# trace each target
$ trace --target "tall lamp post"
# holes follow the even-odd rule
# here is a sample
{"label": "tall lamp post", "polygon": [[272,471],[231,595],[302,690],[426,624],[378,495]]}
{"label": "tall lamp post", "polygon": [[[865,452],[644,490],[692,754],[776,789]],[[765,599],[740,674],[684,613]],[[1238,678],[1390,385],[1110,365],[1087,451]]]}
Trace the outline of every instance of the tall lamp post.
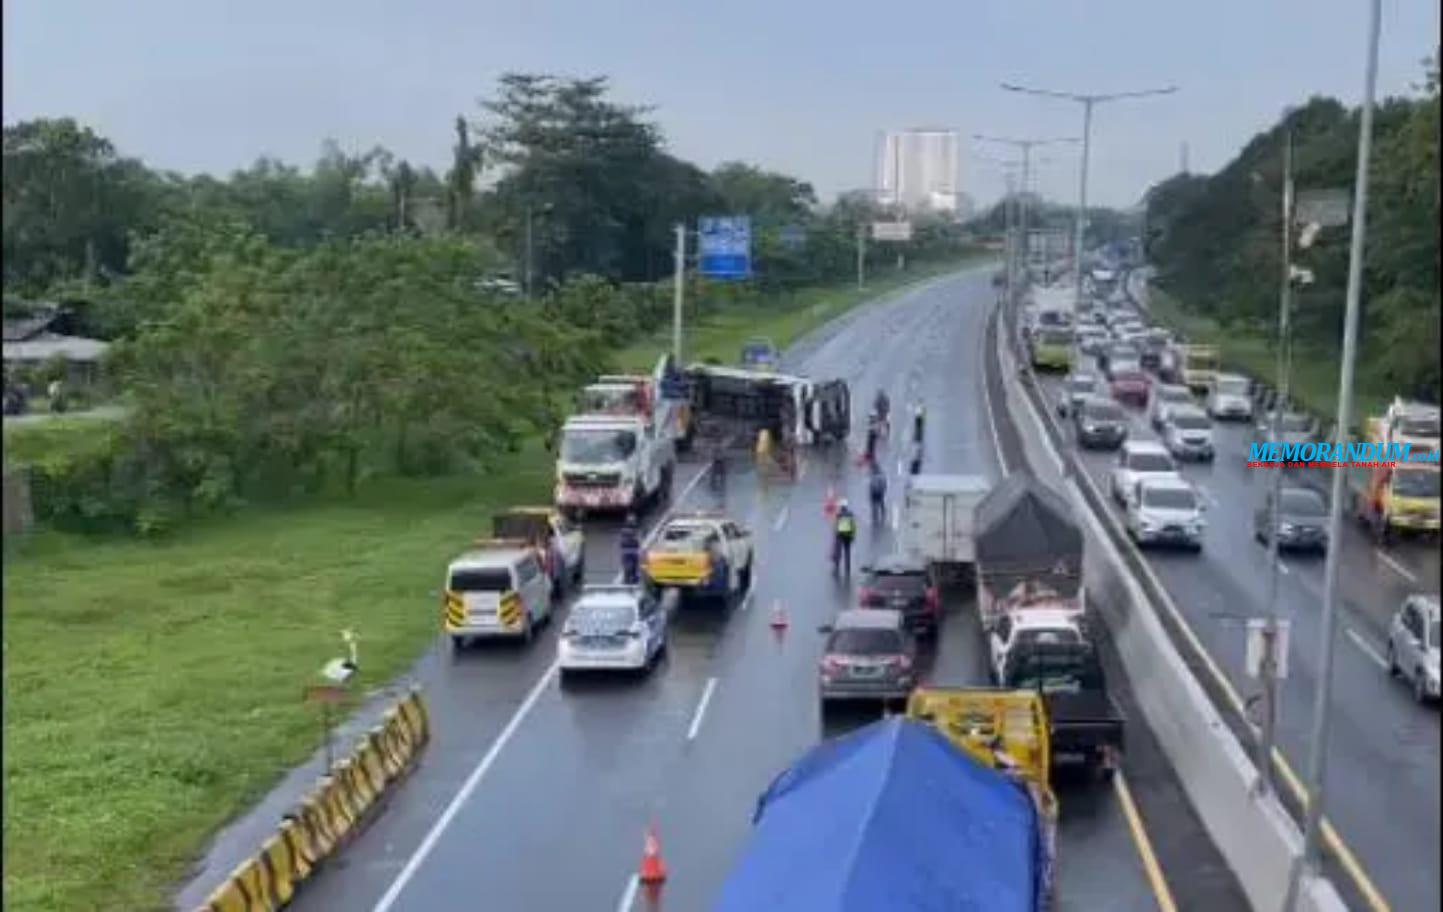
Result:
{"label": "tall lamp post", "polygon": [[1020,195],[1018,205],[1017,226],[1021,247],[1020,255],[1024,271],[1027,263],[1027,196],[1029,192],[1031,163],[1031,151],[1033,147],[1061,143],[1076,143],[1081,141],[1073,137],[1044,138],[1046,139],[1032,138],[1022,139],[973,134],[975,140],[1009,145],[1021,151],[1021,178]]}
{"label": "tall lamp post", "polygon": [[[1319,867],[1319,833],[1323,813],[1334,652],[1336,631],[1342,514],[1344,497],[1344,472],[1333,469],[1329,523],[1330,546],[1326,555],[1319,664],[1307,782],[1307,790],[1302,851],[1292,866],[1284,910],[1296,909],[1299,899],[1303,872],[1315,873]],[[1352,419],[1354,375],[1366,229],[1366,216],[1382,0],[1370,0],[1369,23],[1353,202],[1342,359],[1334,443],[1345,442]]]}
{"label": "tall lamp post", "polygon": [[1166,94],[1178,91],[1176,86],[1138,91],[1103,94],[1069,93],[1031,88],[1002,82],[1001,87],[1008,91],[1063,99],[1081,103],[1084,109],[1079,198],[1074,244],[1074,263],[1075,303],[1080,306],[1082,302],[1082,268],[1083,240],[1086,216],[1091,124],[1093,107],[1098,104],[1124,99]]}

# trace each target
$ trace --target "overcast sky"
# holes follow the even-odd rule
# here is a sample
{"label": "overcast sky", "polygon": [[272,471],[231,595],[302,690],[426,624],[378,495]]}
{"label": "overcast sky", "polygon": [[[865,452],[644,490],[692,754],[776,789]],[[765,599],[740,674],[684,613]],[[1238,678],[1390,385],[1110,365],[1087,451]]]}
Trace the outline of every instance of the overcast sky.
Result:
{"label": "overcast sky", "polygon": [[[265,154],[309,166],[326,136],[356,150],[378,143],[415,162],[445,167],[455,114],[472,113],[506,70],[611,76],[618,98],[652,105],[674,153],[706,167],[737,158],[808,178],[824,196],[870,184],[876,130],[917,125],[952,125],[963,131],[1019,136],[1078,136],[1083,113],[1075,103],[1007,94],[996,85],[1003,80],[1078,92],[1123,91],[1176,83],[1177,95],[1100,106],[1094,121],[1090,198],[1103,205],[1132,205],[1150,184],[1177,171],[1181,143],[1188,143],[1192,171],[1214,171],[1288,106],[1322,93],[1355,105],[1361,96],[1367,7],[1365,0],[958,0],[905,3],[846,0],[505,0],[408,0],[234,0],[4,0],[4,121],[71,115],[157,168],[226,173]],[[1439,37],[1437,0],[1384,0],[1379,93],[1408,93]],[[966,141],[962,189],[984,202],[1001,193],[1003,149]],[[1076,194],[1077,154],[1062,146],[1040,152],[1039,187],[1049,197],[1071,200]]]}

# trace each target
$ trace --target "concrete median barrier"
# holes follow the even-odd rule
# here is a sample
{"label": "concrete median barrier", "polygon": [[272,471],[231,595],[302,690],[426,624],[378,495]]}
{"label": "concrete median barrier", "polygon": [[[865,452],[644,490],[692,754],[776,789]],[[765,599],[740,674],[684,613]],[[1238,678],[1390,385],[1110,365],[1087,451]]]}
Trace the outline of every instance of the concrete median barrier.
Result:
{"label": "concrete median barrier", "polygon": [[[1075,459],[1032,374],[1015,356],[1007,340],[1014,334],[1009,319],[999,322],[996,346],[1004,394],[998,421],[1012,424],[1033,475],[1071,499],[1084,528],[1088,603],[1102,615],[1133,686],[1136,700],[1212,839],[1234,873],[1254,909],[1272,912],[1282,907],[1291,869],[1302,848],[1299,826],[1275,797],[1256,794],[1257,770],[1244,746],[1251,741],[1240,737],[1218,706],[1243,716],[1234,694],[1220,696],[1199,682],[1220,674],[1200,644],[1192,643],[1198,653],[1184,658],[1175,638],[1190,635],[1162,586],[1126,537],[1106,498]],[[1314,877],[1305,884],[1301,909],[1340,912],[1346,908],[1330,880]]]}
{"label": "concrete median barrier", "polygon": [[391,787],[410,771],[430,737],[429,718],[419,689],[413,689],[358,741],[350,755],[339,761],[282,821],[276,832],[264,840],[256,854],[242,862],[207,898],[200,912],[256,912],[286,907],[313,871],[357,833]]}

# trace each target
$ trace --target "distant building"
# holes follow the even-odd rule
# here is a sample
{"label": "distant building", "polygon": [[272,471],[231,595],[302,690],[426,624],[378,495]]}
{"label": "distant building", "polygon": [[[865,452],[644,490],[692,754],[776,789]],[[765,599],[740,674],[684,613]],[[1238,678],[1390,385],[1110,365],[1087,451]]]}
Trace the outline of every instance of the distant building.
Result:
{"label": "distant building", "polygon": [[960,143],[958,130],[946,128],[917,128],[883,133],[878,139],[875,188],[879,204],[900,207],[909,213],[936,212],[959,216],[962,208],[959,190],[959,157]]}
{"label": "distant building", "polygon": [[99,366],[110,343],[64,333],[72,319],[64,307],[52,304],[28,305],[25,316],[5,318],[3,322],[3,361],[7,373],[14,368],[34,368],[57,358],[65,361],[70,382],[82,385],[93,385],[99,378]]}

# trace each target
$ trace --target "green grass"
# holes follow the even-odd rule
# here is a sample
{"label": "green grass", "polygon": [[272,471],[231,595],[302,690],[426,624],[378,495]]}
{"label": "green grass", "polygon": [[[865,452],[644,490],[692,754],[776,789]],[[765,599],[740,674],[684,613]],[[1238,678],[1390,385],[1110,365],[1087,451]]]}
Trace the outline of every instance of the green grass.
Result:
{"label": "green grass", "polygon": [[[68,536],[43,530],[13,549],[4,572],[4,892],[6,908],[18,910],[163,909],[210,834],[260,797],[317,745],[317,718],[299,699],[324,661],[342,650],[338,631],[349,626],[360,635],[361,691],[383,685],[405,670],[437,632],[438,604],[433,597],[448,559],[488,524],[494,509],[549,497],[552,460],[534,446],[483,477],[376,481],[353,500],[329,500],[286,508],[252,508],[230,517],[189,525],[163,541]],[[865,299],[957,265],[912,270],[875,281],[866,289],[818,289],[700,323],[687,334],[693,355],[732,361],[746,336],[767,335],[782,346]],[[33,459],[51,448],[87,445],[96,435],[78,432],[67,422],[26,430],[21,453]],[[666,343],[665,333],[622,352],[623,364],[649,368]]]}
{"label": "green grass", "polygon": [[361,690],[386,683],[407,667],[437,630],[438,602],[428,594],[439,586],[446,559],[488,526],[493,508],[547,497],[552,464],[537,450],[517,458],[488,478],[379,482],[352,502],[258,511],[191,527],[167,542],[77,539],[44,532],[6,564],[4,602],[4,878],[6,907],[15,910],[160,909],[211,832],[251,804],[317,745],[317,718],[299,699],[326,659],[342,652],[338,631],[350,626],[360,635]]}
{"label": "green grass", "polygon": [[[1189,311],[1178,298],[1154,286],[1148,289],[1148,306],[1155,320],[1162,325],[1183,333],[1190,341],[1218,345],[1224,367],[1242,372],[1276,386],[1277,367],[1272,338],[1239,326],[1223,326],[1208,318]],[[1320,350],[1295,342],[1290,379],[1290,396],[1306,410],[1318,418],[1324,428],[1330,426],[1336,417],[1339,376],[1339,357],[1336,352]],[[1368,416],[1382,414],[1393,395],[1385,386],[1372,380],[1363,368],[1355,376],[1354,429]]]}

